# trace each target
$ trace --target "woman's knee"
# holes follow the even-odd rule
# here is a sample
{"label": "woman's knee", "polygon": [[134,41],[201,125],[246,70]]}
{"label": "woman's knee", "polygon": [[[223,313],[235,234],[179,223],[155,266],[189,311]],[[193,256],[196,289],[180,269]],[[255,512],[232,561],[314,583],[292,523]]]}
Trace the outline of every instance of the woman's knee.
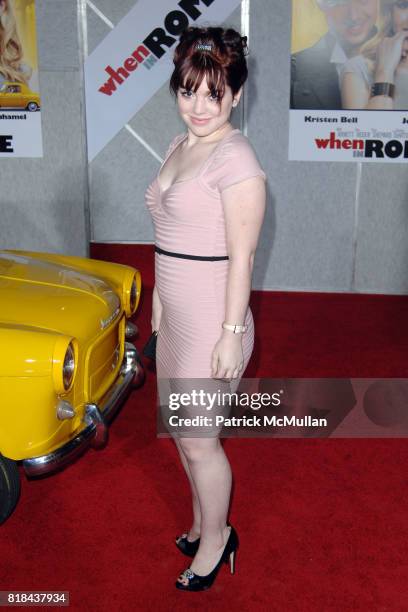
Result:
{"label": "woman's knee", "polygon": [[179,438],[179,446],[189,462],[193,462],[202,461],[206,459],[214,453],[218,451],[220,446],[219,438]]}

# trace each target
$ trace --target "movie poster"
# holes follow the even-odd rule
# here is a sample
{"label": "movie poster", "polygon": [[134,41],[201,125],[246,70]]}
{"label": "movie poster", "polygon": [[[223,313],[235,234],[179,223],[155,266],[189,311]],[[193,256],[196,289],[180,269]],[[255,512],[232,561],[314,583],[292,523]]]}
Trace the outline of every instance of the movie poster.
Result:
{"label": "movie poster", "polygon": [[408,0],[292,0],[291,80],[290,95],[289,159],[312,161],[350,161],[403,163],[408,161]]}
{"label": "movie poster", "polygon": [[88,161],[91,162],[126,124],[135,115],[169,79],[173,70],[173,53],[183,30],[192,25],[198,26],[213,23],[222,23],[240,4],[242,0],[185,0],[139,0],[133,7],[90,54],[85,61],[85,85]]}
{"label": "movie poster", "polygon": [[39,89],[35,9],[35,0],[0,0],[0,156],[5,157],[42,157],[41,104]]}

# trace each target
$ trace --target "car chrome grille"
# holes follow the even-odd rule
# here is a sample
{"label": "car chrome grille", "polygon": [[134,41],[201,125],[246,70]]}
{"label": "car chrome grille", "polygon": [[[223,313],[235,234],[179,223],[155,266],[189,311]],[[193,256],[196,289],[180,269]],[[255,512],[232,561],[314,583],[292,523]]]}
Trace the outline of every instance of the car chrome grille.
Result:
{"label": "car chrome grille", "polygon": [[103,334],[102,338],[97,341],[90,349],[88,355],[89,392],[88,397],[93,401],[98,401],[106,392],[116,378],[124,342],[123,336],[124,332],[124,317],[122,320],[114,325]]}

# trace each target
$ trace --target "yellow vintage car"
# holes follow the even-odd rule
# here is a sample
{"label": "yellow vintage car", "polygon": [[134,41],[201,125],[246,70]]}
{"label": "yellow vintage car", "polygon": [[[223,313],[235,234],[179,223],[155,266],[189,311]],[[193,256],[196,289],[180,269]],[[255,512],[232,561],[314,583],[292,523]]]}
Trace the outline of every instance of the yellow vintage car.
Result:
{"label": "yellow vintage car", "polygon": [[28,86],[22,83],[9,81],[5,81],[0,88],[0,108],[15,109],[15,108],[24,109],[32,112],[37,111],[40,107],[40,96],[36,93],[30,90]]}
{"label": "yellow vintage car", "polygon": [[16,506],[20,494],[19,461],[28,476],[38,476],[63,468],[90,446],[97,448],[106,444],[109,423],[132,388],[140,387],[145,377],[144,368],[137,350],[129,340],[137,334],[137,327],[127,319],[135,313],[140,299],[141,273],[133,267],[72,256],[16,250],[0,250],[0,524],[8,518]]}

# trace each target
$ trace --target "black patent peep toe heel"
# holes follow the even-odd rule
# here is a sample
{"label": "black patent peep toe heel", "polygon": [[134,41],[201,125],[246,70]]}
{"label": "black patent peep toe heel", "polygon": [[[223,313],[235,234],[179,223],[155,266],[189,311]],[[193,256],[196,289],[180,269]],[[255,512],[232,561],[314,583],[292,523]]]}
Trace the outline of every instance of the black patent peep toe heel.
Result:
{"label": "black patent peep toe heel", "polygon": [[175,542],[178,549],[185,555],[190,557],[194,557],[199,547],[200,537],[193,541],[189,541],[187,538],[188,533],[185,533],[178,537],[177,537]]}
{"label": "black patent peep toe heel", "polygon": [[230,570],[233,575],[235,571],[235,554],[238,547],[238,537],[235,530],[231,525],[230,534],[221,557],[219,561],[212,571],[208,575],[204,576],[197,575],[189,568],[184,571],[179,577],[175,584],[178,589],[188,591],[200,591],[208,589],[212,586],[223,563],[230,563]]}

